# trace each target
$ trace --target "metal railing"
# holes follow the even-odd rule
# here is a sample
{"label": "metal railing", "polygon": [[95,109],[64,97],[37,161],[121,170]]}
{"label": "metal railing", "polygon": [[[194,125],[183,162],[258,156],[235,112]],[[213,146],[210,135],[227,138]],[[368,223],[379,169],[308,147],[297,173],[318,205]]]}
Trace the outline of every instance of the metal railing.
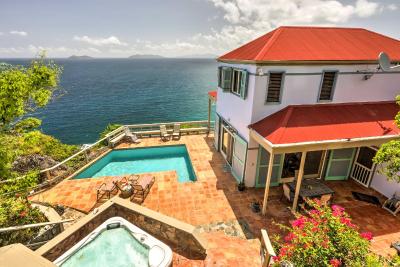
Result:
{"label": "metal railing", "polygon": [[136,134],[140,137],[151,137],[160,135],[160,125],[166,125],[167,131],[173,131],[173,125],[177,123],[181,125],[181,133],[205,132],[209,132],[213,127],[213,121],[208,129],[208,121],[187,121],[185,122],[156,123],[152,124],[144,124],[124,125],[108,133],[105,137],[100,139],[94,143],[86,147],[73,155],[53,166],[49,168],[40,171],[40,173],[45,173],[49,174],[49,172],[72,160],[73,159],[82,154],[86,156],[85,152],[89,151],[91,148],[95,147],[104,141],[108,142],[120,134],[124,133],[125,128],[128,128],[131,132]]}
{"label": "metal railing", "polygon": [[[181,134],[190,134],[209,133],[214,127],[214,121],[200,120],[202,121],[191,121],[175,122],[161,123],[143,124],[123,125],[107,134],[106,136],[98,140],[94,143],[86,146],[76,153],[51,167],[41,170],[40,173],[46,175],[46,180],[42,183],[35,187],[30,189],[36,191],[57,183],[72,174],[81,167],[82,167],[90,161],[103,153],[107,148],[107,146],[101,146],[102,143],[109,145],[113,139],[125,134],[125,129],[128,128],[133,133],[141,138],[161,136],[160,126],[165,125],[169,133],[173,131],[174,124],[180,124],[180,128]],[[78,160],[78,161],[71,170],[62,172],[62,174],[52,177],[51,172],[55,171],[59,168],[74,160]],[[0,185],[6,183],[11,183],[26,177],[18,177],[18,178],[0,181]],[[80,161],[77,157],[83,157]]]}
{"label": "metal railing", "polygon": [[29,229],[34,228],[41,228],[38,234],[28,241],[23,243],[24,245],[34,250],[38,248],[46,243],[57,235],[64,231],[64,223],[72,222],[75,219],[68,219],[64,220],[58,221],[39,223],[8,227],[4,228],[0,228],[0,239],[3,238],[7,240],[8,235],[7,233]]}
{"label": "metal railing", "polygon": [[262,229],[261,232],[261,248],[260,252],[262,267],[266,267],[270,266],[273,262],[273,257],[277,256],[276,255],[270,240],[268,234],[266,230]]}

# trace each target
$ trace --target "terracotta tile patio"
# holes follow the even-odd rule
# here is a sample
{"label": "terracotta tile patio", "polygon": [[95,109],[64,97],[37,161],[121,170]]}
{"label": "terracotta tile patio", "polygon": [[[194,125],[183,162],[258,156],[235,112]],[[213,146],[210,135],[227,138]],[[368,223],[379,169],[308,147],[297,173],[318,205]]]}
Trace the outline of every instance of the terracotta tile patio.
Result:
{"label": "terracotta tile patio", "polygon": [[[197,176],[197,181],[192,183],[178,183],[175,171],[171,171],[155,173],[156,181],[152,188],[143,205],[156,211],[199,227],[215,223],[238,221],[242,227],[242,236],[247,237],[250,241],[235,237],[227,236],[221,232],[219,235],[203,233],[214,245],[215,249],[205,261],[192,261],[179,254],[175,254],[174,261],[182,266],[227,266],[222,263],[212,261],[216,259],[228,259],[230,254],[247,255],[254,255],[258,261],[259,245],[249,245],[249,250],[243,254],[244,244],[250,244],[251,238],[259,237],[261,228],[267,229],[270,235],[281,232],[276,223],[286,224],[294,217],[287,208],[290,204],[281,199],[282,194],[281,187],[271,188],[266,217],[251,211],[250,204],[254,201],[262,201],[264,190],[251,188],[239,193],[236,187],[236,181],[230,173],[224,171],[224,158],[214,150],[212,136],[200,135],[183,136],[179,141],[162,142],[159,138],[153,138],[143,139],[141,143],[137,145],[125,143],[120,144],[117,148],[152,146],[179,144],[186,144]],[[352,181],[334,181],[326,183],[336,192],[333,202],[342,205],[360,227],[361,231],[371,231],[375,236],[372,246],[373,250],[381,254],[393,253],[389,246],[391,242],[400,239],[400,220],[382,209],[371,204],[354,200],[351,195],[351,191],[365,192],[383,198],[374,191],[363,187]],[[49,190],[35,196],[33,200],[62,204],[83,211],[88,212],[96,206],[96,187],[112,177],[91,179],[66,180]],[[238,266],[233,262],[239,258],[233,256],[229,266]],[[225,238],[229,239],[230,246],[228,250],[228,242]]]}

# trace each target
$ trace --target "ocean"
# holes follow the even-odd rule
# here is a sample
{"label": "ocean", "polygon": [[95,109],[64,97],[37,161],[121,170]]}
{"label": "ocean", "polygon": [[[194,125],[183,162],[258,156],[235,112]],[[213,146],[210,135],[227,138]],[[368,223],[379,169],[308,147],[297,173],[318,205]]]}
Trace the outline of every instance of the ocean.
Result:
{"label": "ocean", "polygon": [[[100,133],[109,123],[132,124],[194,120],[206,120],[208,115],[208,99],[207,92],[215,89],[217,82],[217,62],[213,59],[98,59],[80,60],[54,59],[55,63],[63,67],[60,85],[63,93],[44,108],[37,110],[33,115],[41,119],[43,132],[52,135],[66,143],[73,144],[94,143],[98,138]],[[0,59],[0,62],[6,62],[11,64],[26,65],[31,60],[23,59]]]}

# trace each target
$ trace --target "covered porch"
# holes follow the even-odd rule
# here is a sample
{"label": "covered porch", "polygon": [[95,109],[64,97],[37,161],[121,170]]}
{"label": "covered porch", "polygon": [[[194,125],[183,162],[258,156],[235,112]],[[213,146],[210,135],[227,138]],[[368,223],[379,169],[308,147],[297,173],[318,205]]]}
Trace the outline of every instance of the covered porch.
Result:
{"label": "covered porch", "polygon": [[[394,123],[394,119],[399,107],[393,102],[378,102],[371,103],[325,104],[290,106],[277,112],[250,126],[250,137],[259,147],[256,185],[262,183],[265,188],[262,209],[263,214],[267,213],[268,204],[271,187],[282,184],[284,189],[289,187],[293,196],[287,197],[291,202],[291,208],[294,212],[304,196],[314,196],[324,197],[330,195],[337,195],[334,189],[335,181],[351,179],[364,187],[369,188],[377,168],[372,160],[378,147],[382,144],[399,137],[399,130]],[[312,183],[316,187],[322,192],[306,192],[306,184]]]}

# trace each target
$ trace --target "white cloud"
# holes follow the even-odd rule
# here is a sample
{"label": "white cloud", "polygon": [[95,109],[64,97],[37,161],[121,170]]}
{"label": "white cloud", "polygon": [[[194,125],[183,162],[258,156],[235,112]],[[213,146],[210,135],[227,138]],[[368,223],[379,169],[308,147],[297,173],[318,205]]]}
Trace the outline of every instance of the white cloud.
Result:
{"label": "white cloud", "polygon": [[120,41],[117,37],[113,36],[111,36],[107,38],[92,38],[88,36],[84,35],[86,36],[75,36],[74,35],[73,40],[82,42],[87,43],[91,45],[98,46],[127,46],[127,43]]}
{"label": "white cloud", "polygon": [[185,41],[205,47],[204,53],[214,53],[219,54],[225,52],[266,33],[274,28],[285,25],[322,25],[322,26],[343,24],[355,17],[369,17],[381,12],[383,7],[381,4],[368,0],[357,0],[347,1],[331,0],[276,0],[272,1],[258,0],[208,0],[217,8],[222,11],[222,15],[227,24],[218,30],[213,30],[208,34],[197,34]]}
{"label": "white cloud", "polygon": [[[343,25],[351,19],[371,17],[386,10],[394,10],[398,8],[397,4],[383,4],[376,0],[255,0],[206,0],[214,5],[218,9],[219,17],[224,18],[225,24],[221,28],[213,29],[208,33],[198,33],[185,39],[163,42],[153,42],[146,40],[137,40],[128,44],[115,36],[104,37],[74,36],[73,41],[89,46],[85,48],[51,47],[34,46],[29,48],[15,49],[21,53],[36,53],[41,49],[45,48],[50,56],[68,56],[72,54],[84,55],[82,54],[120,57],[124,57],[134,54],[157,54],[171,57],[198,54],[214,54],[219,55],[264,34],[277,27],[284,25]],[[0,53],[5,53],[3,48]],[[216,19],[212,16],[211,20]]]}
{"label": "white cloud", "polygon": [[13,30],[9,32],[10,34],[14,35],[23,36],[27,36],[28,34],[28,33],[24,31],[19,31]]}
{"label": "white cloud", "polygon": [[395,4],[390,4],[386,6],[387,9],[393,11],[397,10],[398,8],[399,7]]}
{"label": "white cloud", "polygon": [[30,45],[29,44],[28,49],[31,53],[35,55],[44,50],[45,50],[47,54],[49,57],[62,55],[63,56],[69,56],[73,54],[80,55],[87,55],[100,54],[101,52],[99,49],[91,47],[87,48],[72,48],[63,46],[53,47],[46,47],[40,46]]}
{"label": "white cloud", "polygon": [[355,9],[355,13],[360,17],[367,17],[371,16],[375,14],[379,11],[382,10],[377,2],[370,2],[367,0],[359,0],[356,2]]}
{"label": "white cloud", "polygon": [[4,35],[4,33],[2,32],[0,32],[0,36]]}

